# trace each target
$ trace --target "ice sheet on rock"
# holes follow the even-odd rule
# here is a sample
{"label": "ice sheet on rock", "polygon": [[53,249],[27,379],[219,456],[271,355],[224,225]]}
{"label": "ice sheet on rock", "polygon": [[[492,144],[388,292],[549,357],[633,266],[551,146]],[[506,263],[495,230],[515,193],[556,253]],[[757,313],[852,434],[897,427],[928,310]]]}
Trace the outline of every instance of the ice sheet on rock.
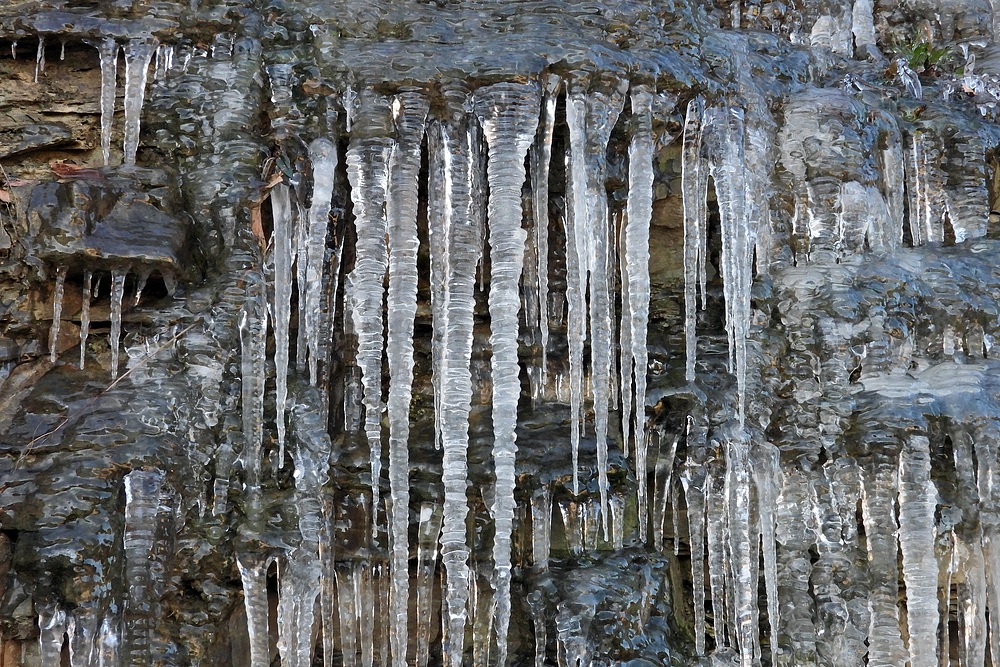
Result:
{"label": "ice sheet on rock", "polygon": [[517,406],[520,389],[518,357],[518,319],[519,309],[518,286],[522,271],[527,234],[522,227],[521,191],[525,178],[525,158],[537,126],[540,92],[536,84],[501,83],[476,91],[474,102],[489,147],[488,176],[490,193],[488,207],[491,276],[489,298],[491,330],[493,396],[492,411],[494,443],[492,452],[496,479],[495,499],[491,511],[495,526],[493,550],[497,657],[498,664],[505,664],[507,657],[507,635],[510,617],[511,534],[513,529],[516,443]]}
{"label": "ice sheet on rock", "polygon": [[317,373],[321,344],[320,337],[327,334],[320,331],[320,316],[322,297],[325,287],[324,283],[325,253],[334,183],[334,176],[338,162],[337,148],[333,142],[325,138],[318,138],[310,144],[309,153],[313,171],[313,192],[306,225],[299,226],[301,230],[297,240],[297,254],[300,304],[304,327],[305,345],[301,351],[301,355],[307,355],[307,366],[311,385],[316,385],[318,381]]}
{"label": "ice sheet on rock", "polygon": [[244,445],[240,456],[244,473],[244,483],[250,499],[250,507],[254,510],[259,509],[260,495],[259,491],[264,429],[264,408],[266,372],[267,316],[266,287],[263,276],[258,271],[249,271],[246,276],[246,297],[240,314],[239,327],[241,346],[241,406]]}
{"label": "ice sheet on rock", "polygon": [[67,630],[67,614],[64,610],[54,605],[43,606],[39,605],[37,622],[39,630],[39,635],[38,639],[41,664],[47,667],[61,664],[61,654]]}
{"label": "ice sheet on rock", "polygon": [[124,163],[128,165],[135,164],[140,135],[140,121],[148,76],[148,70],[158,43],[154,37],[132,39],[125,48],[125,86],[124,99],[125,119],[124,142]]}
{"label": "ice sheet on rock", "polygon": [[391,500],[390,515],[392,560],[391,565],[391,624],[394,629],[391,635],[393,664],[402,667],[406,664],[407,630],[407,611],[409,592],[409,554],[408,535],[409,513],[409,419],[413,377],[413,333],[417,304],[417,255],[419,244],[417,228],[418,181],[421,159],[421,146],[429,103],[419,92],[402,92],[393,100],[393,112],[398,142],[389,164],[389,191],[386,204],[388,231],[388,265],[389,279],[387,303],[387,357],[390,380],[387,408],[389,420],[389,473]]}
{"label": "ice sheet on rock", "polygon": [[[608,539],[607,508],[608,483],[607,476],[607,438],[612,360],[612,306],[609,296],[608,258],[612,248],[606,186],[607,170],[607,147],[611,132],[624,105],[626,81],[617,85],[589,91],[578,86],[571,88],[567,98],[567,123],[569,127],[571,150],[572,210],[567,212],[567,245],[575,247],[576,267],[571,266],[569,256],[572,252],[567,248],[567,300],[569,304],[569,319],[572,427],[571,445],[577,452],[579,444],[578,414],[582,407],[582,387],[583,379],[582,350],[587,331],[586,312],[589,306],[589,331],[591,355],[591,382],[595,419],[600,497],[604,536]],[[589,304],[583,299],[589,292]],[[574,492],[578,485],[574,479]]]}
{"label": "ice sheet on rock", "polygon": [[445,567],[445,587],[442,624],[445,646],[444,664],[453,667],[461,666],[470,586],[469,549],[466,535],[468,422],[472,396],[471,360],[472,348],[475,272],[482,241],[472,194],[471,162],[475,159],[476,144],[465,111],[467,92],[459,85],[445,87],[446,118],[434,123],[428,135],[430,174],[439,174],[439,187],[430,188],[430,194],[438,197],[429,202],[432,267],[438,265],[438,294],[433,306],[433,329],[440,332],[440,352],[433,381],[437,405],[436,416],[443,452],[444,513],[441,540],[441,558]]}

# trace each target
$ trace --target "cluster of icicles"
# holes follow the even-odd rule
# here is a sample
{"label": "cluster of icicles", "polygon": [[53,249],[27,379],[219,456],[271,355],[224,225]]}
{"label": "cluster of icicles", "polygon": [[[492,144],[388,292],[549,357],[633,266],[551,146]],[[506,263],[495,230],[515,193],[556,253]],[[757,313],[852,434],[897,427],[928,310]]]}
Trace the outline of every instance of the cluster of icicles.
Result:
{"label": "cluster of icicles", "polygon": [[[371,454],[372,517],[378,516],[383,412],[388,412],[389,496],[386,503],[391,550],[389,599],[392,665],[407,665],[409,588],[408,489],[409,410],[413,378],[413,330],[417,304],[418,198],[421,146],[426,134],[429,159],[428,203],[436,443],[443,452],[444,505],[437,527],[427,516],[432,543],[438,539],[445,572],[442,619],[444,663],[461,665],[473,583],[467,539],[467,455],[472,385],[474,290],[485,247],[489,243],[489,297],[495,485],[493,564],[493,624],[497,664],[505,664],[510,616],[511,542],[514,512],[517,406],[519,393],[518,326],[520,309],[545,346],[548,339],[548,182],[557,100],[565,83],[553,75],[542,82],[494,84],[472,92],[459,86],[443,89],[447,113],[432,118],[427,98],[413,90],[386,97],[368,90],[344,95],[351,137],[346,157],[355,217],[356,263],[345,284],[346,323],[356,335],[365,431]],[[576,475],[586,393],[592,396],[598,462],[601,530],[609,544],[609,516],[618,545],[623,502],[608,497],[608,420],[620,386],[623,444],[635,453],[642,541],[647,540],[646,335],[650,293],[648,236],[653,202],[654,112],[671,110],[676,101],[642,86],[595,90],[569,83],[566,87],[566,121],[569,131],[565,216],[571,429],[574,492],[580,492]],[[275,342],[277,459],[284,461],[291,294],[297,283],[301,310],[297,366],[316,384],[326,328],[319,295],[335,291],[343,247],[335,248],[331,268],[322,266],[338,156],[334,141],[320,137],[310,147],[314,186],[308,210],[294,206],[289,185],[280,184],[272,190],[273,231],[272,246],[273,303],[267,308],[264,276],[252,273],[240,322],[243,364],[244,467],[252,505],[263,455],[265,358],[269,313]],[[764,150],[745,136],[740,109],[705,109],[700,99],[692,102],[685,134],[686,265],[691,289],[704,282],[708,175],[713,173],[723,210],[729,331],[742,400],[755,210],[754,191],[744,175],[744,152]],[[302,568],[303,550],[325,551],[312,519],[302,529],[304,541],[280,568],[296,601],[279,609],[279,648],[285,665],[309,665],[313,604],[325,587],[321,566]],[[615,239],[605,186],[608,140],[628,97],[632,115],[626,219]],[[254,667],[267,665],[265,584],[268,560],[246,554],[242,561]],[[524,229],[522,202],[526,156],[530,167],[532,229]],[[615,325],[614,266],[620,266],[621,320]],[[544,527],[550,524],[551,498],[532,509]],[[689,312],[689,369],[694,369],[694,311]],[[388,398],[382,396],[383,354],[389,367]],[[584,347],[589,337],[591,368],[584,373]],[[620,357],[613,356],[614,331],[619,330]],[[296,478],[317,476],[296,466]],[[547,552],[540,537],[536,557]],[[333,641],[324,621],[324,643]]]}

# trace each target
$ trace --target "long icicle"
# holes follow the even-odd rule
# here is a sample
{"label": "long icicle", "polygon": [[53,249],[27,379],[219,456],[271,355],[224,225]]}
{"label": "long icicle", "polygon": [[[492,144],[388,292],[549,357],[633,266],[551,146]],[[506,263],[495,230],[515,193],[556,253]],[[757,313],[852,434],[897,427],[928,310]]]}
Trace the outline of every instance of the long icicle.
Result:
{"label": "long icicle", "polygon": [[50,362],[55,363],[58,357],[58,342],[60,331],[60,325],[62,316],[65,282],[67,271],[67,266],[61,266],[57,268],[52,307],[52,318],[50,331],[49,350]]}
{"label": "long icicle", "polygon": [[[646,372],[648,363],[646,342],[650,292],[649,257],[649,227],[652,216],[653,190],[653,144],[651,111],[652,93],[644,87],[639,87],[632,93],[632,113],[636,120],[635,131],[629,149],[629,184],[627,204],[627,224],[625,230],[625,252],[630,320],[628,324],[631,347],[631,367],[624,370],[623,375],[634,374],[634,398],[631,402],[634,413],[634,430],[640,539],[646,542],[648,516],[645,416]],[[627,411],[622,418],[623,422],[631,421],[632,417]],[[623,405],[625,401],[625,382],[622,386]]]}
{"label": "long icicle", "polygon": [[90,323],[90,313],[92,289],[92,272],[86,269],[84,273],[81,304],[80,345],[79,367],[82,371],[85,366],[87,340],[89,335]]}
{"label": "long icicle", "polygon": [[389,173],[389,161],[393,146],[389,100],[364,90],[360,96],[360,106],[347,156],[348,175],[352,188],[357,239],[355,268],[351,275],[352,313],[354,326],[358,336],[357,362],[362,374],[363,404],[365,408],[364,427],[370,450],[372,502],[371,526],[373,536],[377,533],[381,468],[382,362],[384,339],[384,280],[388,265],[386,202]]}
{"label": "long icicle", "polygon": [[546,84],[542,109],[544,115],[539,134],[530,154],[532,189],[532,207],[533,211],[539,306],[539,328],[542,359],[542,387],[547,386],[548,380],[547,350],[549,337],[548,320],[548,236],[549,232],[548,203],[549,177],[556,109],[560,79],[554,75],[550,75]]}
{"label": "long icicle", "polygon": [[119,47],[114,38],[108,37],[97,45],[100,60],[101,72],[101,90],[100,97],[101,119],[101,141],[103,164],[109,167],[117,82],[117,66]]}
{"label": "long icicle", "polygon": [[[697,351],[696,319],[697,307],[697,291],[701,275],[704,271],[705,236],[707,209],[706,201],[707,193],[707,168],[701,155],[704,117],[704,105],[700,97],[689,102],[685,121],[682,151],[682,185],[684,220],[685,331],[686,349],[686,381],[694,382]],[[706,296],[702,286],[701,297],[704,309]]]}
{"label": "long icicle", "polygon": [[499,666],[506,664],[508,631],[510,616],[511,535],[513,527],[514,507],[517,407],[520,390],[518,358],[518,286],[523,266],[524,246],[528,236],[522,226],[521,190],[525,179],[525,157],[537,126],[540,91],[535,84],[501,83],[482,89],[476,93],[476,107],[489,147],[488,177],[490,190],[488,209],[491,271],[489,301],[491,332],[493,391],[492,411],[494,436],[493,456],[496,476],[496,490],[492,513],[495,524],[494,557],[495,625]]}
{"label": "long icicle", "polygon": [[155,38],[132,39],[125,49],[126,68],[125,73],[125,93],[124,102],[125,112],[124,163],[128,165],[135,164],[140,135],[140,120],[145,94],[149,66],[158,44]]}
{"label": "long icicle", "polygon": [[275,399],[277,435],[279,450],[278,459],[279,467],[283,467],[285,455],[287,380],[289,361],[289,330],[292,283],[292,269],[294,247],[292,235],[292,211],[288,186],[282,183],[276,185],[271,191],[273,222],[272,241],[273,245],[274,297],[273,309],[275,348]]}
{"label": "long icicle", "polygon": [[303,304],[304,323],[306,348],[308,355],[307,367],[311,384],[316,385],[320,346],[319,316],[323,287],[324,261],[334,183],[334,175],[338,162],[336,145],[327,138],[318,138],[310,144],[309,153],[313,169],[313,193],[306,226],[302,230],[298,255],[300,281],[303,276],[305,283],[300,285],[300,300]]}
{"label": "long icicle", "polygon": [[112,273],[111,298],[110,314],[111,320],[110,342],[111,350],[111,375],[113,380],[118,378],[121,329],[122,304],[124,293],[124,284],[128,271],[124,269],[114,269]]}
{"label": "long icicle", "polygon": [[466,527],[468,505],[466,493],[467,476],[468,423],[472,396],[471,359],[473,338],[475,269],[481,246],[479,227],[475,219],[469,168],[475,161],[473,137],[465,111],[467,92],[459,85],[445,87],[448,120],[436,124],[430,135],[431,172],[441,170],[444,179],[439,192],[442,201],[431,202],[431,233],[442,242],[431,244],[432,262],[437,261],[443,267],[445,290],[434,307],[433,324],[435,331],[444,326],[443,353],[438,366],[440,373],[434,383],[436,393],[440,393],[439,426],[443,450],[444,513],[440,555],[446,571],[443,620],[444,632],[443,662],[449,667],[458,667],[463,664],[464,637],[470,586],[469,550]]}
{"label": "long icicle", "polygon": [[408,534],[409,520],[409,459],[408,455],[409,417],[413,378],[413,333],[417,304],[417,255],[419,244],[417,225],[418,180],[421,158],[421,146],[429,103],[420,93],[409,91],[396,96],[393,107],[398,143],[390,162],[390,189],[387,201],[389,260],[387,355],[390,379],[388,402],[389,430],[389,473],[391,500],[390,515],[392,559],[391,563],[390,618],[392,663],[398,667],[405,667],[408,642],[409,554]]}

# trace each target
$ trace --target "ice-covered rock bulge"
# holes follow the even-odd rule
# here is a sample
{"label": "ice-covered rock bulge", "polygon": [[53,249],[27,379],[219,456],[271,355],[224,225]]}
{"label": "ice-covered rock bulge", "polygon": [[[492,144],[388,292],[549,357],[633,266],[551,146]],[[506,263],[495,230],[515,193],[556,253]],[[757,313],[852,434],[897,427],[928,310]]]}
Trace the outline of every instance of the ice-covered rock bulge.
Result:
{"label": "ice-covered rock bulge", "polygon": [[996,488],[1000,407],[994,344],[1000,334],[1000,185],[996,112],[1000,83],[994,7],[981,2],[690,2],[193,0],[150,2],[16,0],[0,17],[0,223],[0,665],[298,665],[888,665],[991,666],[1000,652],[1000,561]]}

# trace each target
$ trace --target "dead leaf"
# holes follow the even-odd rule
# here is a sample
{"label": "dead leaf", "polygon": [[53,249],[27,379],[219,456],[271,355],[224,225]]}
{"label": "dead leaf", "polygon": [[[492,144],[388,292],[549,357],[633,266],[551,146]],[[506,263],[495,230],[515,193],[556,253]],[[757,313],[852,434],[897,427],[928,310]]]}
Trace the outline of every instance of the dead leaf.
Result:
{"label": "dead leaf", "polygon": [[260,245],[262,252],[266,250],[267,243],[264,232],[262,218],[261,208],[259,203],[255,203],[250,209],[251,227],[251,231]]}
{"label": "dead leaf", "polygon": [[0,189],[0,202],[7,203],[12,203],[12,196],[10,192],[4,189]]}
{"label": "dead leaf", "polygon": [[49,164],[51,169],[59,178],[74,180],[105,180],[104,175],[99,170],[66,163],[53,162]]}
{"label": "dead leaf", "polygon": [[37,184],[38,182],[37,180],[15,179],[10,179],[6,181],[6,185],[10,188]]}
{"label": "dead leaf", "polygon": [[269,178],[267,182],[262,189],[265,193],[283,181],[283,174],[279,172],[274,172]]}

